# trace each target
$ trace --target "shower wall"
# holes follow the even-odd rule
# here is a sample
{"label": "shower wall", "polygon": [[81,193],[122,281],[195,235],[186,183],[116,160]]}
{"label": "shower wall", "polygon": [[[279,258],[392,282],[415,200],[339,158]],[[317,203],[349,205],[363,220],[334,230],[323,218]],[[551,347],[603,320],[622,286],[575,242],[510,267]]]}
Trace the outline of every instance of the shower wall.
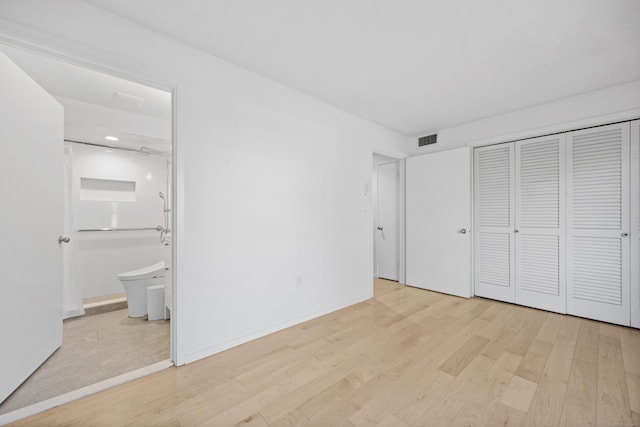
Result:
{"label": "shower wall", "polygon": [[149,228],[164,224],[163,215],[163,203],[158,195],[159,191],[167,194],[167,157],[72,143],[73,159],[73,182],[72,195],[75,260],[77,279],[84,298],[125,292],[116,276],[120,273],[144,267],[162,260],[166,251],[160,242],[158,230],[118,231],[81,231],[105,228]]}

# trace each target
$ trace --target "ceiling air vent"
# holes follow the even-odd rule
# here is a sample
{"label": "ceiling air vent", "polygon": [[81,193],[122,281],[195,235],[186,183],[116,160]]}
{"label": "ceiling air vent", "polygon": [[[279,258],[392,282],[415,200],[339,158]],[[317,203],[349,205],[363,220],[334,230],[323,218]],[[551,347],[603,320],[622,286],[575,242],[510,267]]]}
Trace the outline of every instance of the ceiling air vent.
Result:
{"label": "ceiling air vent", "polygon": [[437,143],[437,134],[433,134],[431,135],[423,136],[418,139],[418,147],[421,147]]}

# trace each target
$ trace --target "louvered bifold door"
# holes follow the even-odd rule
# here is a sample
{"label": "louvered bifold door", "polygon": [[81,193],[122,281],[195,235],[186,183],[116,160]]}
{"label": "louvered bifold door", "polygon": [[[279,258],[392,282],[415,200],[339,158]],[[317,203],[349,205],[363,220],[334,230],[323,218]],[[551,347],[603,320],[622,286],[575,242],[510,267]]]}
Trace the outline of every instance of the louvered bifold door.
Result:
{"label": "louvered bifold door", "polygon": [[631,179],[630,183],[631,203],[631,229],[630,233],[631,243],[631,256],[630,260],[631,272],[630,282],[631,290],[631,327],[640,328],[640,120],[631,121]]}
{"label": "louvered bifold door", "polygon": [[568,264],[567,287],[567,313],[623,325],[630,325],[629,238],[629,139],[629,123],[623,123],[567,133],[567,252]]}
{"label": "louvered bifold door", "polygon": [[514,260],[513,227],[514,196],[513,179],[514,173],[513,144],[502,144],[493,146],[474,149],[474,239],[475,251],[474,261],[475,295],[510,302],[515,302],[514,272],[515,268]]}
{"label": "louvered bifold door", "polygon": [[516,167],[515,171],[516,201],[515,241],[516,249],[516,303],[528,306],[561,313],[566,313],[565,246],[565,213],[564,209],[565,167],[564,134],[515,142]]}

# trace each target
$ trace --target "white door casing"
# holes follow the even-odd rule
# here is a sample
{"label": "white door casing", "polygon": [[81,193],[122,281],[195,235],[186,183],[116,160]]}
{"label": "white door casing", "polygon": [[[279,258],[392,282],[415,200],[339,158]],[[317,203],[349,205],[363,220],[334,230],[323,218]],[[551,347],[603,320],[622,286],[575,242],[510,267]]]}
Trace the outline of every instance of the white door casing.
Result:
{"label": "white door casing", "polygon": [[515,300],[517,304],[543,309],[560,313],[566,313],[565,246],[565,160],[564,135],[553,135],[515,142],[515,196],[516,200],[515,215],[515,257],[516,291]]}
{"label": "white door casing", "polygon": [[399,277],[398,218],[399,186],[399,166],[398,162],[391,162],[377,165],[377,195],[376,218],[377,222],[376,227],[376,253],[377,275],[378,277],[397,281]]}
{"label": "white door casing", "polygon": [[3,240],[0,249],[2,264],[0,271],[0,283],[2,306],[0,313],[0,336],[3,340],[0,355],[0,402],[4,400],[60,346],[62,341],[62,251],[58,240],[63,224],[63,107],[25,73],[0,52],[0,125],[3,151],[0,168],[0,192],[2,199],[0,218],[3,228]]}
{"label": "white door casing", "polygon": [[631,272],[630,283],[631,327],[640,328],[640,120],[635,120],[630,123],[631,166],[630,170],[631,178],[630,182],[631,198],[631,224],[630,233],[631,251],[630,264]]}
{"label": "white door casing", "polygon": [[491,146],[476,148],[474,153],[474,278],[476,295],[508,302],[515,302],[516,297],[515,284],[515,249],[514,232],[515,186],[513,182],[514,171],[514,144],[499,144]]}
{"label": "white door casing", "polygon": [[629,136],[630,123],[622,123],[567,133],[567,256],[568,260],[567,279],[567,313],[618,324],[630,325],[630,314],[629,251],[630,247],[629,198],[629,161],[630,157]]}
{"label": "white door casing", "polygon": [[472,295],[471,282],[471,201],[470,149],[467,147],[407,158],[406,163],[406,281],[408,285],[468,298]]}

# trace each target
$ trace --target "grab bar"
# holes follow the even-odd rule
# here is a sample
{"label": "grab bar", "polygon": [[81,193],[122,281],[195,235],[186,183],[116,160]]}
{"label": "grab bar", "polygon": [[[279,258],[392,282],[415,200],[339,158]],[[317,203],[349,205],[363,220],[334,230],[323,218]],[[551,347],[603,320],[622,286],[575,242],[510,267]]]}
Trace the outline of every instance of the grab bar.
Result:
{"label": "grab bar", "polygon": [[108,228],[86,229],[79,229],[75,231],[82,232],[86,232],[109,231],[135,231],[154,230],[160,232],[164,230],[165,229],[161,226],[159,225],[155,227],[148,227],[126,228]]}

